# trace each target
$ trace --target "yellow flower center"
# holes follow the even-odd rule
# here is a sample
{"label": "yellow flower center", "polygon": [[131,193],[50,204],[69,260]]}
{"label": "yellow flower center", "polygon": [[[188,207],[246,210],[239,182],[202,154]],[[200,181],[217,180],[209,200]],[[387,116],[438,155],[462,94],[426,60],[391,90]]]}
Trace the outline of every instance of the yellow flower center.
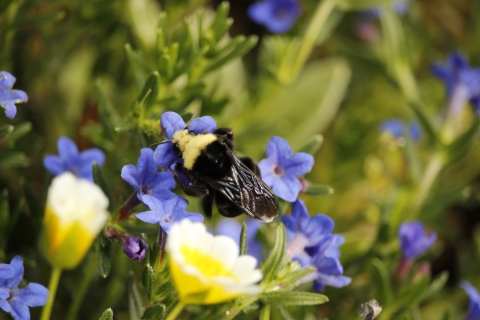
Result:
{"label": "yellow flower center", "polygon": [[181,246],[181,252],[185,259],[185,264],[195,266],[205,277],[210,278],[214,276],[223,276],[231,278],[238,280],[225,265],[219,260],[201,251],[196,248],[185,246]]}

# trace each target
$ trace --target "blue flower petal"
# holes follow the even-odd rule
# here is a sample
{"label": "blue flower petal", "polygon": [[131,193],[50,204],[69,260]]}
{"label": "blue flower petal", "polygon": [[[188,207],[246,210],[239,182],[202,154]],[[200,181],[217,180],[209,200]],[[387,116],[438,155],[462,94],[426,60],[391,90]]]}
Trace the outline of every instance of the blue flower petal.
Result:
{"label": "blue flower petal", "polygon": [[1,309],[6,312],[9,313],[11,312],[11,308],[10,304],[6,301],[10,296],[10,294],[7,290],[0,288],[0,309]]}
{"label": "blue flower petal", "polygon": [[74,141],[67,137],[63,136],[58,139],[57,144],[57,148],[60,156],[65,159],[68,164],[72,164],[77,162],[79,152],[77,147]]}
{"label": "blue flower petal", "polygon": [[162,167],[167,168],[174,164],[176,162],[177,158],[174,153],[173,148],[173,144],[170,142],[166,142],[157,146],[157,147],[154,153],[154,160],[157,165],[158,166]]}
{"label": "blue flower petal", "polygon": [[28,307],[24,302],[20,300],[15,299],[10,301],[10,305],[12,310],[10,312],[14,319],[19,320],[30,320],[30,312]]}
{"label": "blue flower petal", "polygon": [[[12,277],[15,273],[15,269],[11,266],[8,264],[6,264],[0,263],[0,279],[6,279]],[[1,296],[0,298],[1,300]]]}
{"label": "blue flower petal", "polygon": [[248,9],[248,14],[251,19],[257,23],[265,26],[271,33],[283,33],[289,30],[301,14],[300,3],[296,0],[266,0],[261,2],[250,5]]}
{"label": "blue flower petal", "polygon": [[158,173],[158,168],[154,161],[154,151],[148,148],[142,148],[140,151],[141,155],[139,157],[137,161],[137,169],[140,174],[139,178],[141,182],[142,181],[148,181]]}
{"label": "blue flower petal", "polygon": [[400,241],[403,256],[408,259],[412,259],[422,254],[428,250],[433,244],[436,240],[436,233],[432,232],[428,235],[425,234],[425,229],[422,223],[418,221],[414,221],[410,223],[402,223],[399,229],[398,234]]}
{"label": "blue flower petal", "polygon": [[139,175],[137,167],[131,164],[129,164],[123,166],[121,172],[121,176],[123,180],[124,180],[132,186],[135,190],[140,191],[140,187],[138,183],[139,179]]}
{"label": "blue flower petal", "polygon": [[13,276],[7,279],[0,279],[0,287],[11,289],[18,287],[18,286],[22,279],[24,273],[23,260],[20,256],[16,256],[10,261],[10,266],[13,267],[14,271],[15,272]]}
{"label": "blue flower petal", "polygon": [[283,165],[284,170],[285,168],[285,174],[291,176],[297,177],[302,176],[311,171],[314,163],[314,159],[312,155],[302,152],[293,154]]}
{"label": "blue flower petal", "polygon": [[470,299],[469,308],[468,314],[464,317],[464,320],[476,320],[480,319],[480,295],[477,289],[474,287],[468,282],[464,280],[462,281],[461,281],[460,285],[466,292]]}
{"label": "blue flower petal", "polygon": [[16,78],[10,73],[6,71],[0,71],[0,89],[7,90],[12,88],[16,80]]}
{"label": "blue flower petal", "polygon": [[17,110],[16,105],[12,102],[7,102],[3,103],[0,103],[0,105],[4,108],[6,116],[10,119],[13,119],[15,116],[17,112]]}
{"label": "blue flower petal", "polygon": [[293,177],[288,176],[284,176],[280,178],[276,178],[272,187],[274,194],[286,201],[291,202],[295,201],[297,198],[299,193],[302,188],[301,182],[297,179]]}
{"label": "blue flower petal", "polygon": [[351,283],[352,278],[340,275],[332,275],[319,273],[317,280],[318,282],[332,287],[339,288],[344,287]]}
{"label": "blue flower petal", "polygon": [[204,117],[197,118],[193,120],[189,127],[189,130],[194,132],[198,134],[209,132],[211,133],[215,131],[216,127],[216,123],[214,119],[212,117],[208,116],[202,116]]}
{"label": "blue flower petal", "polygon": [[42,285],[37,283],[29,283],[27,286],[17,291],[16,298],[21,299],[24,303],[30,307],[35,307],[42,306],[46,304],[49,293],[48,289]]}
{"label": "blue flower petal", "polygon": [[272,2],[270,1],[262,1],[264,2],[260,2],[254,3],[248,7],[248,14],[250,18],[251,19],[255,22],[259,24],[265,24],[270,17],[273,8],[272,7]]}
{"label": "blue flower petal", "polygon": [[289,158],[292,154],[292,150],[287,140],[277,136],[273,136],[269,141],[266,148],[266,155],[277,163],[282,163],[283,159]]}
{"label": "blue flower petal", "polygon": [[160,123],[163,131],[167,139],[172,139],[175,132],[181,130],[182,130],[187,126],[180,115],[174,112],[165,112],[161,117]]}
{"label": "blue flower petal", "polygon": [[44,159],[43,163],[45,168],[53,175],[58,175],[68,170],[65,166],[64,162],[62,160],[59,156],[53,155],[49,155],[44,158]]}

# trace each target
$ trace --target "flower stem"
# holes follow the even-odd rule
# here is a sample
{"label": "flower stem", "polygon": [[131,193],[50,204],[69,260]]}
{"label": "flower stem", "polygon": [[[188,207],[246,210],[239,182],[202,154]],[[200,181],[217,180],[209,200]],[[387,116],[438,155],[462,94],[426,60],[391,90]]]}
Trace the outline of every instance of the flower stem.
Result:
{"label": "flower stem", "polygon": [[49,284],[49,294],[46,305],[44,307],[42,311],[41,320],[49,320],[54,301],[55,296],[59,281],[62,271],[62,269],[57,267],[52,268],[52,272]]}
{"label": "flower stem", "polygon": [[430,160],[423,175],[420,183],[414,204],[413,209],[411,214],[413,219],[416,216],[423,205],[438,175],[442,169],[444,164],[443,158],[438,154],[434,154]]}
{"label": "flower stem", "polygon": [[255,301],[259,297],[255,296],[250,296],[245,298],[239,303],[235,303],[231,309],[227,310],[226,314],[223,318],[223,320],[229,320],[233,319],[236,315],[246,307]]}
{"label": "flower stem", "polygon": [[315,12],[313,17],[303,38],[292,65],[290,73],[290,81],[294,81],[297,77],[305,63],[313,48],[319,35],[325,24],[328,18],[334,9],[336,5],[335,1],[329,0],[322,0],[318,5]]}
{"label": "flower stem", "polygon": [[185,305],[183,302],[179,301],[175,306],[168,316],[165,320],[173,320],[177,319],[178,316],[185,306]]}
{"label": "flower stem", "polygon": [[85,275],[76,293],[76,295],[71,305],[66,318],[68,320],[73,320],[76,318],[79,309],[84,299],[86,293],[96,272],[96,265],[97,267],[96,259],[91,258],[89,262]]}

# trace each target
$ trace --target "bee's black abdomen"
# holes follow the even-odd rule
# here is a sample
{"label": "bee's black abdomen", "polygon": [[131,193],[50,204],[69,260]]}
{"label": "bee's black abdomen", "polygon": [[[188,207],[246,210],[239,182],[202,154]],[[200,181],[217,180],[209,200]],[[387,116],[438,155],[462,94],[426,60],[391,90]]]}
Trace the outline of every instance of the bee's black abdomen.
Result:
{"label": "bee's black abdomen", "polygon": [[217,140],[208,145],[206,148],[202,150],[200,154],[197,158],[193,167],[193,172],[197,173],[201,176],[205,176],[209,177],[213,179],[220,179],[227,176],[231,173],[231,161],[226,152],[227,146],[221,142]]}

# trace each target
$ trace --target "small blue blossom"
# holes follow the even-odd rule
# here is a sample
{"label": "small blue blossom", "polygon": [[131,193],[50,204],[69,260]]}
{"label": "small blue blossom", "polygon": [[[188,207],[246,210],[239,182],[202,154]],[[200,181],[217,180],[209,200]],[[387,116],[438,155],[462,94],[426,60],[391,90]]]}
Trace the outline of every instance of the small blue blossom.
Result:
{"label": "small blue blossom", "polygon": [[141,154],[137,162],[137,167],[131,164],[123,166],[121,173],[121,177],[133,187],[137,192],[137,196],[140,201],[142,201],[142,195],[151,195],[161,200],[165,200],[174,196],[174,193],[170,190],[174,189],[176,184],[172,174],[169,170],[158,172],[158,168],[154,161],[154,151],[148,148],[143,148],[140,150]]}
{"label": "small blue blossom", "polygon": [[451,99],[450,108],[451,112],[455,114],[458,113],[466,102],[470,101],[477,112],[480,112],[480,68],[472,68],[463,54],[456,52],[449,55],[445,64],[437,63],[432,63],[432,71],[439,79],[443,81],[446,87],[447,96]]}
{"label": "small blue blossom", "polygon": [[338,247],[344,243],[344,238],[340,235],[332,235],[326,238],[315,247],[307,249],[307,252],[312,256],[311,265],[315,267],[318,271],[315,273],[314,288],[318,291],[322,291],[326,285],[337,288],[343,287],[349,284],[352,281],[350,277],[343,276],[343,267],[339,261],[340,251]]}
{"label": "small blue blossom", "polygon": [[462,319],[464,320],[480,320],[480,295],[477,289],[474,287],[468,282],[464,280],[462,281],[461,281],[460,285],[466,292],[470,299],[469,308],[467,315]]}
{"label": "small blue blossom", "polygon": [[[261,261],[262,255],[262,246],[260,242],[256,240],[256,236],[259,228],[265,224],[255,219],[246,219],[247,235],[246,243],[247,249],[247,254],[255,257],[257,261]],[[239,242],[242,226],[243,225],[234,219],[222,219],[217,223],[216,228],[218,235],[223,235],[227,236],[231,238],[239,245]]]}
{"label": "small blue blossom", "polygon": [[299,244],[293,245],[301,251],[306,247],[314,246],[331,233],[334,227],[334,223],[331,218],[324,214],[317,214],[312,217],[310,216],[306,207],[303,201],[298,198],[292,205],[292,211],[291,215],[282,215],[282,222],[286,228],[287,235],[293,243],[295,240]]}
{"label": "small blue blossom", "polygon": [[[380,132],[385,133],[392,134],[393,138],[398,139],[404,137],[404,124],[402,120],[398,119],[388,119],[380,122]],[[408,133],[411,139],[416,142],[420,139],[421,135],[421,129],[418,123],[414,121],[410,121],[408,124]]]}
{"label": "small blue blossom", "polygon": [[75,143],[70,139],[66,137],[60,137],[57,142],[57,146],[59,154],[58,156],[54,155],[49,155],[44,158],[44,166],[52,175],[56,176],[68,171],[69,171],[76,175],[77,177],[87,179],[93,182],[92,164],[95,162],[100,166],[104,165],[105,157],[104,152],[97,148],[92,148],[79,152]]}
{"label": "small blue blossom", "polygon": [[432,231],[427,235],[425,231],[424,225],[418,221],[414,221],[410,223],[403,222],[398,231],[398,236],[400,240],[401,249],[403,257],[407,259],[413,259],[419,256],[425,252],[435,243],[436,239],[436,232]]}
{"label": "small blue blossom", "polygon": [[301,182],[298,178],[311,171],[314,161],[313,156],[304,152],[300,152],[293,154],[292,150],[286,140],[275,136],[270,139],[266,148],[267,159],[263,159],[258,164],[262,174],[262,178],[265,183],[272,188],[275,195],[289,202],[295,201],[303,186]]}
{"label": "small blue blossom", "polygon": [[11,119],[15,117],[17,111],[15,103],[20,103],[27,102],[28,98],[27,94],[23,91],[19,90],[12,90],[12,88],[16,80],[16,79],[13,75],[6,71],[0,71],[0,105],[5,111],[7,117]]}
{"label": "small blue blossom", "polygon": [[[161,115],[160,124],[163,132],[167,139],[172,139],[176,131],[184,130],[187,126],[180,115],[174,112],[167,112]],[[179,160],[176,156],[173,150],[173,144],[169,141],[159,144],[154,153],[154,160],[157,165],[165,168],[169,167]],[[208,132],[213,132],[216,128],[216,124],[214,118],[207,116],[193,119],[193,120],[189,126],[189,130],[198,134]]]}
{"label": "small blue blossom", "polygon": [[290,30],[301,14],[300,2],[297,0],[265,0],[250,5],[248,9],[248,15],[253,21],[266,27],[271,33],[284,33]]}
{"label": "small blue blossom", "polygon": [[175,196],[164,201],[161,201],[154,197],[149,195],[143,195],[142,202],[149,207],[150,211],[141,212],[135,215],[138,219],[148,223],[160,225],[164,231],[168,234],[170,229],[173,224],[186,218],[193,222],[201,222],[205,219],[202,214],[184,211],[188,204],[187,200],[180,196]]}
{"label": "small blue blossom", "polygon": [[18,286],[22,280],[24,272],[23,261],[20,256],[15,256],[9,265],[15,270],[14,275],[6,279],[0,279],[0,309],[11,314],[14,319],[21,320],[30,320],[30,314],[29,307],[35,307],[42,306],[46,304],[49,293],[48,289],[42,285],[37,283],[30,283],[25,287],[19,289]]}
{"label": "small blue blossom", "polygon": [[123,251],[130,259],[135,260],[140,260],[144,259],[145,256],[148,249],[148,245],[141,237],[127,236],[123,238],[120,236],[119,238],[123,245]]}

